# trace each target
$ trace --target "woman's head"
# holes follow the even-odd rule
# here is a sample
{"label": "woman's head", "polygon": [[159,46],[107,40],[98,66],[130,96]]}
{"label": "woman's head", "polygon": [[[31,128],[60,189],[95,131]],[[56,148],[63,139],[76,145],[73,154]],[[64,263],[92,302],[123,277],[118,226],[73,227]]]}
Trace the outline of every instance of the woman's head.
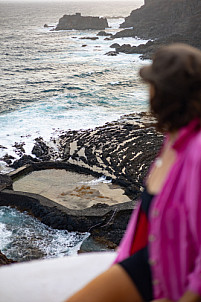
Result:
{"label": "woman's head", "polygon": [[174,131],[188,124],[192,120],[197,117],[201,118],[201,51],[185,44],[174,44],[162,47],[154,55],[152,64],[141,69],[140,74],[144,80],[152,85],[152,94],[150,97],[150,103],[151,111],[157,120],[157,128],[162,131]]}

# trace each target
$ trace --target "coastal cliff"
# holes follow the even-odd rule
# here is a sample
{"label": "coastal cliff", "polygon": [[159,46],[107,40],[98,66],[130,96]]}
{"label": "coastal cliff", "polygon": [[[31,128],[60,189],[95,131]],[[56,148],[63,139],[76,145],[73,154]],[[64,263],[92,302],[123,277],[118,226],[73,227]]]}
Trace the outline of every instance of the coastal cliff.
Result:
{"label": "coastal cliff", "polygon": [[61,19],[60,17],[59,22],[55,30],[74,30],[72,29],[79,30],[84,30],[91,29],[98,30],[102,30],[109,26],[106,18],[93,17],[89,16],[81,16],[81,13],[77,13],[74,15],[64,15]]}
{"label": "coastal cliff", "polygon": [[140,8],[131,12],[130,16],[126,17],[124,23],[122,23],[120,27],[123,28],[133,27],[135,35],[145,38],[160,38],[174,34],[186,35],[184,36],[193,42],[198,46],[201,46],[200,38],[201,28],[201,24],[200,20],[201,16],[201,2],[198,0],[176,0],[166,0],[168,1],[160,0],[147,0],[144,5]]}
{"label": "coastal cliff", "polygon": [[160,0],[146,0],[144,5],[138,9],[132,11],[130,15],[125,18],[125,22],[120,25],[121,28],[126,28],[113,36],[113,38],[128,37],[139,37],[145,39],[157,39],[150,45],[140,46],[139,50],[137,46],[125,51],[122,49],[117,49],[116,52],[137,53],[145,54],[144,58],[146,59],[151,57],[151,56],[158,46],[174,42],[178,42],[187,43],[195,47],[201,48],[201,38],[200,40],[201,32],[201,0],[166,0],[168,1]]}

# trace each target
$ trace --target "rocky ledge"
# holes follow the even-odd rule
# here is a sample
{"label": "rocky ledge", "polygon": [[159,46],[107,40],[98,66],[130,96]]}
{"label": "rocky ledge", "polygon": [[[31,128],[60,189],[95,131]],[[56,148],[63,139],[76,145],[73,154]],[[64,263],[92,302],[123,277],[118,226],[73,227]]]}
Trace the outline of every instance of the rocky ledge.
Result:
{"label": "rocky ledge", "polygon": [[115,43],[110,46],[111,48],[115,48],[115,51],[111,51],[105,55],[117,55],[118,53],[135,54],[140,54],[140,58],[143,60],[147,59],[151,59],[153,55],[159,47],[163,45],[167,45],[173,43],[188,43],[188,39],[182,35],[176,34],[168,37],[164,38],[157,39],[153,41],[149,40],[148,42],[144,44],[140,44],[139,46],[131,46],[130,44],[126,44],[120,45],[117,43]]}
{"label": "rocky ledge", "polygon": [[150,165],[159,149],[161,145],[163,138],[161,134],[157,133],[154,127],[154,121],[147,113],[133,114],[123,117],[119,120],[94,129],[75,131],[62,131],[57,140],[52,138],[50,142],[45,142],[42,138],[38,138],[32,151],[35,157],[24,155],[12,165],[16,169],[9,175],[13,180],[32,171],[44,169],[63,169],[80,173],[89,174],[98,177],[104,175],[114,183],[119,185],[124,189],[126,194],[130,197],[131,201],[112,205],[101,203],[96,204],[91,207],[79,210],[72,210],[42,196],[35,194],[12,191],[12,181],[6,176],[5,183],[1,180],[2,188],[0,195],[0,206],[12,206],[17,208],[22,211],[26,211],[39,219],[44,223],[58,229],[67,229],[71,231],[91,232],[92,238],[110,248],[118,245],[122,237],[128,222],[131,213],[141,193],[144,178]]}
{"label": "rocky ledge", "polygon": [[86,30],[91,29],[98,30],[102,30],[108,27],[108,23],[106,18],[95,17],[89,16],[82,16],[81,13],[77,13],[74,15],[64,15],[61,19],[60,17],[59,22],[55,29],[56,30],[74,30],[72,29],[79,30]]}
{"label": "rocky ledge", "polygon": [[124,187],[127,195],[134,199],[138,198],[143,185],[143,181],[151,162],[154,158],[161,144],[163,137],[161,134],[157,133],[154,127],[154,123],[149,114],[145,113],[139,114],[132,114],[124,116],[117,121],[109,123],[94,129],[75,131],[70,130],[61,132],[57,139],[52,138],[50,142],[46,142],[41,138],[37,139],[32,151],[35,158],[23,154],[20,160],[14,162],[12,168],[16,169],[27,164],[41,165],[44,161],[54,163],[55,161],[61,165],[65,164],[74,167],[75,171],[85,171],[90,174],[96,176],[100,176],[104,175],[116,183]]}

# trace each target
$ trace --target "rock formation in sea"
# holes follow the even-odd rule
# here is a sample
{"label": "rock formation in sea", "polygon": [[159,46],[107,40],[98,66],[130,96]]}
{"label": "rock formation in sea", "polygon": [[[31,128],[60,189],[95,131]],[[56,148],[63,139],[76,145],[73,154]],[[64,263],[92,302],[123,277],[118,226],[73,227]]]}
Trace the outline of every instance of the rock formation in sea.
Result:
{"label": "rock formation in sea", "polygon": [[103,30],[108,27],[108,23],[106,18],[95,17],[89,16],[82,16],[81,13],[77,13],[74,15],[64,15],[61,19],[60,17],[59,22],[55,30],[74,30],[72,29],[81,30],[93,29],[96,30]]}
{"label": "rock formation in sea", "polygon": [[[137,36],[144,39],[157,39],[157,41],[153,43],[151,49],[149,44],[147,50],[148,58],[159,45],[174,42],[184,42],[201,49],[201,38],[200,40],[201,32],[201,0],[165,0],[146,0],[144,5],[140,8],[132,11],[130,15],[125,18],[125,22],[120,25],[121,28],[126,28],[126,29],[117,33],[113,38],[126,37],[135,37]],[[129,53],[139,53],[140,49],[138,48],[129,49]]]}

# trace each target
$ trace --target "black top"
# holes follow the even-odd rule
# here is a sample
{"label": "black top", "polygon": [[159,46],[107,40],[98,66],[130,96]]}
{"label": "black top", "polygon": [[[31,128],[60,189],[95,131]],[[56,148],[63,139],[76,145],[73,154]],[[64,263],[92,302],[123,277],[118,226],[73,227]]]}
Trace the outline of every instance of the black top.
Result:
{"label": "black top", "polygon": [[[141,249],[128,258],[119,263],[125,270],[128,274],[134,283],[142,297],[144,301],[149,301],[153,300],[153,295],[152,282],[151,271],[150,266],[148,261],[149,257],[148,252],[148,246],[144,247],[146,248]],[[154,196],[153,194],[148,193],[147,188],[145,187],[141,196],[141,210],[146,214],[148,219],[149,208],[150,209],[151,202]]]}
{"label": "black top", "polygon": [[154,196],[155,195],[151,194],[148,192],[146,187],[144,187],[144,189],[141,195],[141,208],[147,216],[148,218],[149,208],[150,208],[151,202]]}

